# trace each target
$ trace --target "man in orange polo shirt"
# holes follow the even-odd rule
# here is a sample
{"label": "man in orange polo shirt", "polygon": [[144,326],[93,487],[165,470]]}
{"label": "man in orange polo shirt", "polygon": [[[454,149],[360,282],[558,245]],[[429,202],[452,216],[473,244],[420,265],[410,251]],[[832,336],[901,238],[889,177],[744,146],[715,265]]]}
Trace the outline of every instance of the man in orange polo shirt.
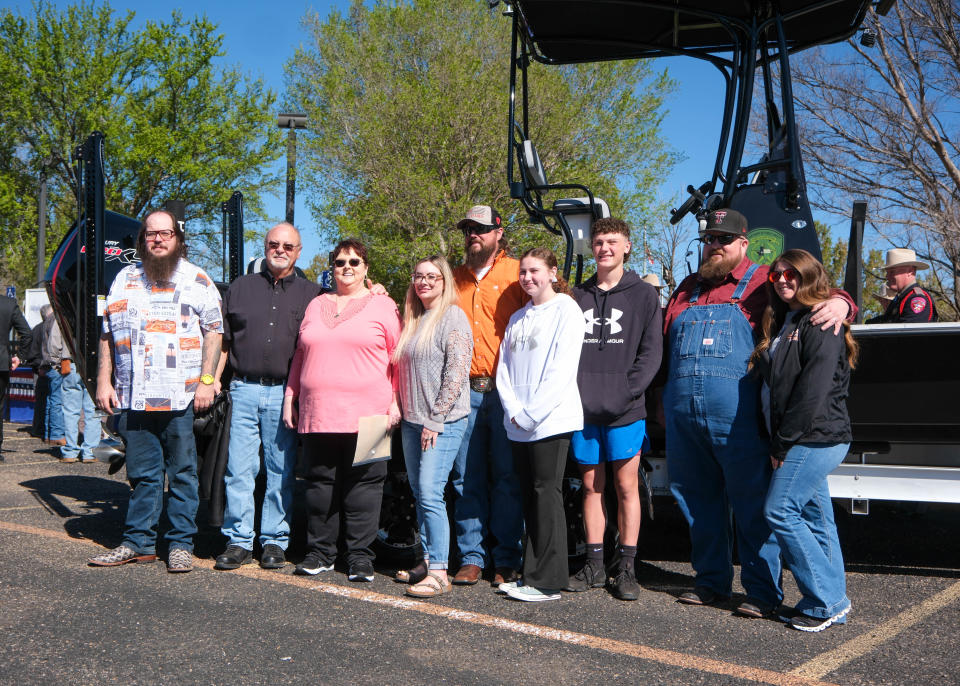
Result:
{"label": "man in orange polo shirt", "polygon": [[[504,428],[502,405],[494,384],[500,344],[511,315],[522,306],[526,298],[518,282],[519,262],[506,254],[501,217],[492,207],[477,204],[456,227],[464,233],[466,261],[454,271],[461,306],[470,320],[474,338],[472,365],[470,374],[471,410],[463,440],[452,471],[453,484],[457,497],[455,503],[456,534],[461,566],[453,580],[454,584],[473,585],[479,580],[485,563],[492,562],[494,568],[493,585],[516,580],[521,561],[522,513],[522,495],[514,469],[511,447]],[[491,551],[485,548],[488,531],[496,539]]]}

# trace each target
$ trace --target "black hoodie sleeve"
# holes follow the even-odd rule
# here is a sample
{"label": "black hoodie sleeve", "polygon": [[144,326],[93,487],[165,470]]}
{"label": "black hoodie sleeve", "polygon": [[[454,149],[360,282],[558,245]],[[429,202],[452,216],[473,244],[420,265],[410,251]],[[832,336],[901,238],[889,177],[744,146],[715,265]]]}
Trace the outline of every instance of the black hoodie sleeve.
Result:
{"label": "black hoodie sleeve", "polygon": [[833,385],[833,380],[842,355],[846,355],[844,333],[834,334],[832,329],[825,332],[814,326],[805,318],[801,325],[800,335],[800,372],[794,382],[782,414],[782,419],[771,441],[771,453],[774,457],[783,458],[790,448],[811,430],[814,420],[822,413],[822,406],[828,402]]}
{"label": "black hoodie sleeve", "polygon": [[662,317],[657,291],[653,287],[640,289],[641,294],[639,306],[644,317],[641,339],[639,343],[635,359],[628,372],[627,377],[630,390],[635,398],[643,395],[651,384],[660,367],[663,348]]}

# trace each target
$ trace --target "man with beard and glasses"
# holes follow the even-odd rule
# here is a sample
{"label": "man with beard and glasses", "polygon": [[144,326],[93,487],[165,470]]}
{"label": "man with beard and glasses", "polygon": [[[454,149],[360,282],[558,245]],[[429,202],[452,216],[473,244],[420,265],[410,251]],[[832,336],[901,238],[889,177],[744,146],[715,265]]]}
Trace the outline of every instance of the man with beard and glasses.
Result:
{"label": "man with beard and glasses", "polygon": [[214,375],[221,352],[222,319],[218,289],[204,271],[188,262],[183,231],[172,214],[161,210],[146,215],[136,242],[142,264],[125,267],[116,277],[107,296],[100,346],[96,406],[109,414],[120,409],[118,429],[126,441],[126,469],[132,490],[120,546],[89,559],[91,566],[112,566],[156,560],[156,540],[163,499],[164,477],[170,482],[167,512],[170,526],[165,536],[168,547],[168,572],[190,572],[198,499],[197,457],[193,429],[194,412],[204,412],[214,400]]}
{"label": "man with beard and glasses", "polygon": [[[225,476],[226,504],[221,532],[228,538],[226,550],[216,558],[215,569],[232,570],[252,561],[255,511],[254,488],[260,465],[260,449],[262,445],[266,474],[266,486],[261,515],[260,538],[261,547],[260,566],[267,569],[281,569],[285,564],[285,552],[288,548],[298,432],[286,427],[282,420],[283,396],[290,363],[295,351],[299,329],[307,306],[321,291],[318,285],[295,274],[295,265],[302,248],[299,230],[289,223],[279,223],[266,234],[264,266],[259,273],[244,275],[232,282],[224,298],[224,334],[222,348],[234,373],[230,386],[232,410],[228,461]],[[224,365],[222,360],[218,369],[217,384]]]}
{"label": "man with beard and glasses", "polygon": [[[692,548],[691,560],[696,576],[694,591],[681,594],[677,601],[691,605],[709,605],[728,599],[732,589],[732,515],[741,566],[741,581],[749,597],[736,608],[737,614],[749,617],[773,616],[782,600],[780,551],[762,511],[771,474],[770,445],[759,423],[760,378],[748,374],[748,362],[755,345],[753,332],[769,302],[766,290],[769,266],[756,264],[747,258],[747,218],[729,208],[711,212],[700,238],[703,245],[700,271],[683,280],[668,302],[664,322],[665,341],[661,373],[666,375],[660,418],[666,429],[667,463],[672,492],[689,524]],[[856,307],[844,292],[834,290],[834,298],[814,308],[813,324],[840,332],[844,318],[856,316]]]}
{"label": "man with beard and glasses", "polygon": [[[516,581],[521,560],[521,539],[523,531],[522,496],[518,478],[514,470],[512,452],[503,422],[503,408],[494,383],[501,342],[511,315],[523,305],[527,298],[518,283],[519,262],[506,254],[501,217],[492,207],[476,204],[457,225],[465,237],[465,263],[454,270],[460,306],[467,314],[474,338],[470,377],[471,411],[458,455],[455,459],[452,476],[456,496],[454,513],[460,567],[452,582],[461,585],[476,585],[486,562],[491,561],[495,568],[493,584]],[[488,530],[497,541],[490,552],[484,548]]]}

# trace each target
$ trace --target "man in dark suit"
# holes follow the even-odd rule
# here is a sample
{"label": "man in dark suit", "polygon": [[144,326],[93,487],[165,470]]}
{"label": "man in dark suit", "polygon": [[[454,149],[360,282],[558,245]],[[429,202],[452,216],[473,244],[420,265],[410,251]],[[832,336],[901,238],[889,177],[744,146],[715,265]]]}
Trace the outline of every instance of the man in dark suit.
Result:
{"label": "man in dark suit", "polygon": [[[3,461],[2,446],[3,437],[2,418],[5,413],[7,388],[9,384],[9,372],[15,370],[20,364],[19,352],[29,350],[31,339],[31,330],[16,301],[3,295],[0,299],[0,461]],[[11,349],[9,342],[10,332],[15,329],[18,335],[19,345],[17,349]]]}

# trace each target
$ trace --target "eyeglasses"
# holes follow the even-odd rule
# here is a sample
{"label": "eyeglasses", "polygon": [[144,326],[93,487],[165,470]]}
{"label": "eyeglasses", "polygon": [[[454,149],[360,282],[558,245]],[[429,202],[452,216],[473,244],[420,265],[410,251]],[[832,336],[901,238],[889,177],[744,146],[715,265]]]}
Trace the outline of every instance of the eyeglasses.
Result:
{"label": "eyeglasses", "polygon": [[171,239],[175,235],[175,231],[171,229],[165,230],[145,231],[144,236],[146,240],[153,240],[158,237],[163,240],[167,240]]}
{"label": "eyeglasses", "polygon": [[798,270],[789,267],[788,269],[780,271],[771,270],[768,275],[768,280],[774,284],[778,283],[781,279],[781,277],[785,277],[787,281],[795,280],[799,281],[800,276]]}
{"label": "eyeglasses", "polygon": [[414,273],[412,276],[413,283],[424,282],[429,285],[434,285],[439,281],[443,280],[443,275],[430,273],[428,274]]}
{"label": "eyeglasses", "polygon": [[465,236],[476,235],[484,235],[498,228],[492,225],[468,224],[462,227],[462,230]]}
{"label": "eyeglasses", "polygon": [[740,236],[732,234],[711,235],[713,234],[704,234],[698,239],[705,245],[709,245],[713,243],[718,243],[725,246],[730,244]]}
{"label": "eyeglasses", "polygon": [[359,258],[354,258],[346,259],[340,258],[342,259],[335,259],[334,262],[335,267],[340,268],[345,267],[348,263],[352,267],[358,267],[363,261]]}
{"label": "eyeglasses", "polygon": [[288,253],[289,253],[301,246],[288,243],[281,243],[277,241],[268,241],[267,244],[268,250],[275,251],[282,246],[283,250]]}

